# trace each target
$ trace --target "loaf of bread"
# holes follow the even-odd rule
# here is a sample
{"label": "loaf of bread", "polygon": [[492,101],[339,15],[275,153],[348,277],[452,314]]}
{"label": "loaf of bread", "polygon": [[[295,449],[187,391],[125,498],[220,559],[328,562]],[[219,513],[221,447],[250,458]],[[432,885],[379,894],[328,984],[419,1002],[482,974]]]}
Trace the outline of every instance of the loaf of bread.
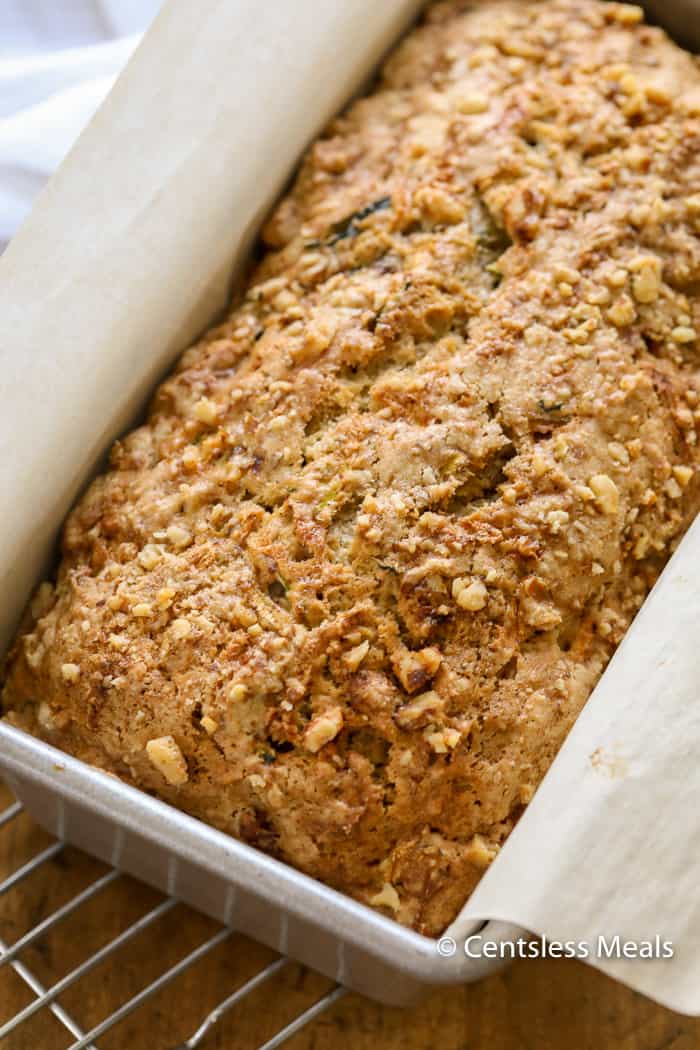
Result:
{"label": "loaf of bread", "polygon": [[108,471],[94,481],[67,521],[57,578],[40,586],[4,668],[3,710],[13,722],[429,935],[452,920],[524,809],[658,574],[698,508],[700,277],[700,71],[695,60],[642,21],[638,7],[587,0],[497,0],[474,9],[450,0],[432,5],[385,65],[372,95],[353,104],[310,149],[292,189],[263,229],[263,252],[229,318],[188,351],[155,395],[146,423],[114,446]]}

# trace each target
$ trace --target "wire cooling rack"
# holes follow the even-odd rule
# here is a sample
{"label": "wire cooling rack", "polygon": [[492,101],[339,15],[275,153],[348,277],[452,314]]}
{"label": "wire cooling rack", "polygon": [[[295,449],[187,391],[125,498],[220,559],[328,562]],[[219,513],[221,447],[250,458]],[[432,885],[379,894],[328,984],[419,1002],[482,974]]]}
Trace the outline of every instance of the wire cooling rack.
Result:
{"label": "wire cooling rack", "polygon": [[[48,1008],[73,1040],[64,1050],[99,1050],[99,1039],[232,935],[233,929],[221,927],[175,964],[163,972],[88,1031],[84,1030],[60,1003],[62,994],[89,975],[95,968],[177,906],[177,900],[169,896],[165,898],[61,978],[47,986],[39,980],[20,957],[23,952],[123,876],[117,869],[111,869],[38,922],[11,945],[0,939],[0,969],[9,965],[32,993],[33,999],[14,1016],[0,1024],[0,1046],[9,1046],[7,1039],[40,1011]],[[293,964],[287,957],[280,957],[266,966],[236,989],[207,1014],[191,1036],[173,1050],[205,1050],[207,1038],[226,1014],[259,987]],[[320,998],[256,1050],[275,1050],[317,1017],[345,994],[346,989],[339,985]],[[18,887],[25,879],[63,851],[64,842],[54,841],[0,882],[0,898]],[[0,835],[23,812],[22,803],[14,802],[0,812]]]}

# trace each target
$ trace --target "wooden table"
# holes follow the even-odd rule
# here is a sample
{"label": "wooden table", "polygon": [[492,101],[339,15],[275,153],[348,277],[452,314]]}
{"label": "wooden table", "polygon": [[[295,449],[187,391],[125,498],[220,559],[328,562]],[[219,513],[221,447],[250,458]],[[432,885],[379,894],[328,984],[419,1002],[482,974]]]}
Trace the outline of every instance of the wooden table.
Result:
{"label": "wooden table", "polygon": [[[403,1011],[380,1006],[350,994],[287,1044],[290,1050],[492,1050],[689,1050],[700,1046],[700,1023],[659,1007],[576,961],[518,961],[500,974],[478,984],[435,992],[417,1007]],[[206,1012],[275,956],[247,939],[234,936],[98,1042],[101,1050],[170,1050],[192,1033]],[[180,905],[62,996],[61,1002],[87,1030],[217,929],[213,922]],[[24,961],[41,980],[50,984],[156,904],[160,895],[130,879],[123,877],[23,954]],[[207,1039],[204,1050],[253,1050],[330,988],[329,981],[292,964],[233,1010]],[[0,899],[0,935],[10,943],[106,870],[101,864],[68,848]],[[0,880],[51,841],[24,813],[0,833]],[[54,1050],[67,1046],[71,1038],[45,1009],[1,1044],[8,1050]],[[7,966],[0,971],[0,1024],[31,1000],[18,977]],[[0,784],[0,811],[11,799]]]}

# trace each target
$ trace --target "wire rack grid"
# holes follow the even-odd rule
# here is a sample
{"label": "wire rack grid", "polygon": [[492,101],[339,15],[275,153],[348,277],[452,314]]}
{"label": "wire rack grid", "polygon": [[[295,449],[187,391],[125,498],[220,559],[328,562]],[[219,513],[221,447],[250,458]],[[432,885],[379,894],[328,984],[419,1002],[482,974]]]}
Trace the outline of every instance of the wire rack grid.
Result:
{"label": "wire rack grid", "polygon": [[[59,1002],[63,993],[90,974],[94,969],[176,907],[178,902],[174,897],[166,897],[62,977],[46,987],[19,957],[23,952],[123,876],[114,868],[96,878],[86,887],[42,919],[10,945],[0,938],[0,969],[10,965],[32,994],[32,1000],[12,1017],[0,1023],[0,1046],[5,1046],[8,1038],[40,1011],[48,1008],[72,1040],[64,1050],[100,1050],[98,1040],[232,935],[236,931],[222,926],[93,1027],[85,1031]],[[208,1013],[190,1037],[173,1050],[205,1050],[207,1039],[224,1016],[233,1008],[292,963],[287,957],[279,957],[244,982]],[[275,1050],[331,1006],[347,992],[342,986],[336,986],[318,999],[256,1050]],[[60,855],[64,848],[64,842],[54,841],[0,881],[0,898],[18,886],[44,864]],[[15,801],[0,811],[0,835],[23,811],[22,803]]]}

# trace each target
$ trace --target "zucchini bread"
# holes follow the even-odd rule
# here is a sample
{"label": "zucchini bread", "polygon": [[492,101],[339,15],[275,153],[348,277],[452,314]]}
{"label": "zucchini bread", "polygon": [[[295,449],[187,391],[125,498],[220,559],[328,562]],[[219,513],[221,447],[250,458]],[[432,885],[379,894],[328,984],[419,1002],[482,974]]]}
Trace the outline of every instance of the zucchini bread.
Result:
{"label": "zucchini bread", "polygon": [[373,91],[332,123],[307,154],[291,191],[268,220],[251,277],[225,320],[186,353],[155,395],[146,423],[115,444],[108,470],[92,483],[66,522],[56,579],[41,584],[3,669],[2,707],[8,720],[427,934],[436,935],[453,919],[521,814],[653,583],[698,508],[700,280],[700,66],[631,6],[587,0],[498,0],[473,8],[450,0],[434,4],[386,62]]}

